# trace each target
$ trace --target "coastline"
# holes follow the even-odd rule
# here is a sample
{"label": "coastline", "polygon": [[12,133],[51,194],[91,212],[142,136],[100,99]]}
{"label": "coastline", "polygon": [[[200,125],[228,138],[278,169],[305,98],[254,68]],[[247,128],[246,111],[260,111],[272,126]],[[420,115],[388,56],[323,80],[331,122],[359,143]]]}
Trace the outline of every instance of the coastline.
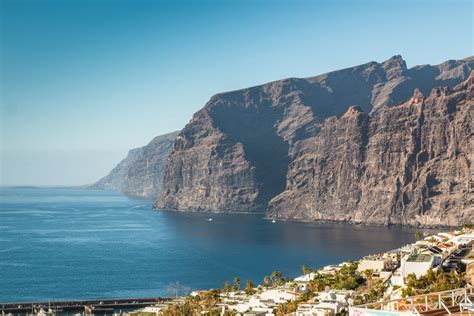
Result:
{"label": "coastline", "polygon": [[269,221],[275,220],[276,222],[299,223],[329,224],[334,224],[349,225],[369,227],[399,227],[417,229],[439,230],[440,229],[453,229],[459,226],[431,225],[417,225],[393,223],[384,224],[386,223],[359,222],[340,220],[319,219],[315,220],[303,219],[285,218],[267,217],[265,211],[251,211],[247,212],[237,211],[216,211],[202,210],[170,209],[161,209],[153,207],[152,210],[159,212],[174,212],[178,213],[203,214],[217,214],[221,215],[230,214],[230,215],[237,214],[264,215],[262,218]]}
{"label": "coastline", "polygon": [[[417,233],[417,241],[392,250],[362,257],[355,261],[347,261],[314,270],[302,265],[302,275],[293,279],[282,278],[281,272],[272,272],[268,277],[268,283],[255,285],[250,281],[246,281],[245,290],[240,289],[240,280],[236,275],[233,286],[226,282],[223,289],[214,289],[195,291],[188,297],[184,297],[175,305],[162,305],[159,310],[159,315],[181,315],[181,307],[206,313],[221,310],[220,315],[246,315],[250,313],[265,315],[317,315],[331,311],[330,315],[376,315],[380,309],[388,311],[381,314],[400,315],[397,311],[407,311],[400,304],[408,305],[410,310],[414,310],[413,315],[419,315],[414,299],[423,298],[425,307],[436,311],[436,307],[428,307],[428,295],[437,296],[439,307],[443,306],[438,312],[450,314],[454,311],[463,311],[463,306],[474,306],[468,297],[474,297],[474,225],[467,225],[452,232],[442,232],[432,235]],[[464,292],[462,303],[448,307],[442,303],[442,296],[446,294],[450,298]],[[209,297],[213,297],[219,303],[209,307],[208,303]],[[435,282],[446,278],[452,280],[442,285]],[[470,276],[466,275],[466,270],[470,271]],[[376,303],[385,301],[386,305]],[[463,261],[452,261],[457,258]],[[389,303],[397,301],[395,305]]]}
{"label": "coastline", "polygon": [[[386,270],[382,267],[380,271],[361,268],[389,260],[402,260],[402,271],[404,261],[410,260],[411,254],[402,258],[394,255],[399,253],[413,253],[413,249],[432,249],[427,247],[454,244],[461,245],[451,248],[456,250],[470,240],[471,248],[474,241],[474,229],[469,228],[448,232],[441,232],[431,235],[418,236],[416,242],[404,245],[398,248],[376,254],[368,255],[358,258],[357,260],[331,264],[314,270],[306,266],[302,267],[303,274],[294,278],[286,278],[279,272],[272,272],[267,279],[272,283],[255,285],[250,281],[246,281],[245,289],[240,288],[240,281],[236,276],[232,286],[228,283],[224,283],[224,288],[220,289],[193,290],[190,294],[164,297],[134,298],[102,298],[81,300],[77,299],[65,301],[57,300],[29,302],[16,302],[0,303],[8,312],[17,308],[17,311],[52,308],[61,309],[78,310],[88,308],[111,311],[120,309],[137,312],[156,311],[156,315],[165,315],[170,310],[173,314],[184,304],[188,304],[190,300],[197,304],[208,299],[210,294],[220,302],[207,308],[213,310],[217,308],[226,311],[236,311],[238,315],[246,310],[266,310],[268,315],[282,308],[289,308],[304,309],[316,306],[321,309],[324,304],[319,301],[328,293],[337,297],[335,305],[338,311],[347,311],[354,306],[371,306],[372,301],[357,294],[359,288],[374,278],[380,285],[385,284],[383,292],[378,294],[380,299],[390,299],[404,297],[403,292],[407,285],[401,280],[403,286],[393,285],[393,278],[399,279],[397,272],[400,268],[400,262],[395,266]],[[350,285],[343,284],[341,289],[336,284],[330,287],[326,285],[324,291],[312,290],[314,286],[313,281],[321,278],[336,277],[342,273],[350,273],[349,279],[358,276],[355,284]],[[264,307],[265,303],[269,295],[273,297],[274,302],[271,306]],[[427,267],[427,273],[431,273],[431,267]],[[445,260],[438,262],[439,268]],[[314,298],[316,302],[311,303]],[[450,250],[446,253],[454,252]]]}

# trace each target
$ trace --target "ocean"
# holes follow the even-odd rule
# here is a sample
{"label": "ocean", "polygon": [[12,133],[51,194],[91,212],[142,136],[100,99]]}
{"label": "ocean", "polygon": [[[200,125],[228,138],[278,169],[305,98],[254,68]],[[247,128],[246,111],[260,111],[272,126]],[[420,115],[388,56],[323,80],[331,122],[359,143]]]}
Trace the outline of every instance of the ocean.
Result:
{"label": "ocean", "polygon": [[231,282],[235,275],[239,276],[243,285],[247,279],[260,284],[264,276],[274,271],[282,271],[285,277],[300,276],[302,264],[315,268],[359,258],[364,255],[390,250],[414,241],[415,229],[396,227],[374,227],[344,224],[281,222],[272,223],[260,214],[219,214],[152,211],[152,201],[129,198],[118,193],[94,190],[45,188],[0,188],[0,302],[40,301],[76,299],[170,296],[178,289],[182,294],[193,290],[222,287],[225,281]]}

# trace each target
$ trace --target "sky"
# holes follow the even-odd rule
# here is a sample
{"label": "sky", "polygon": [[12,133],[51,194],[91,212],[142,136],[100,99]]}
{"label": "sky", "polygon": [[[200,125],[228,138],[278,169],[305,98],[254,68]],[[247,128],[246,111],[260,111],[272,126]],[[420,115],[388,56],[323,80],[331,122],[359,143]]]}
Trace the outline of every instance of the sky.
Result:
{"label": "sky", "polygon": [[92,183],[109,172],[127,153],[129,149],[145,145],[155,136],[182,128],[213,94],[247,87],[289,77],[306,77],[371,61],[383,61],[397,54],[402,55],[409,67],[419,64],[437,64],[449,59],[459,59],[473,55],[473,5],[471,0],[360,0],[356,1],[330,0],[201,0],[0,0],[0,87],[1,125],[0,154],[0,185],[76,185]]}

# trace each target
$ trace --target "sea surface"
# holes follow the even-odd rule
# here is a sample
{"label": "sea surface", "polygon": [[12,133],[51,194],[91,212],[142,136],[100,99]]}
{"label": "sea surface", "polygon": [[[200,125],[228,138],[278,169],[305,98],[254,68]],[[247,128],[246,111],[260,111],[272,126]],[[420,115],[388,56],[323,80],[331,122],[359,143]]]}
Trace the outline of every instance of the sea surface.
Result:
{"label": "sea surface", "polygon": [[371,227],[342,224],[328,224],[281,222],[274,223],[264,219],[262,214],[212,214],[152,211],[152,201],[132,199],[117,193],[91,190],[68,189],[0,188],[0,302],[103,298],[170,296],[178,289],[182,292],[198,289],[221,287],[226,280],[232,282],[234,275],[239,275],[242,285],[248,279],[258,283],[274,270],[282,271],[285,276],[295,277],[301,274],[301,266],[321,267],[370,254],[396,248],[414,240],[414,230],[400,227]]}

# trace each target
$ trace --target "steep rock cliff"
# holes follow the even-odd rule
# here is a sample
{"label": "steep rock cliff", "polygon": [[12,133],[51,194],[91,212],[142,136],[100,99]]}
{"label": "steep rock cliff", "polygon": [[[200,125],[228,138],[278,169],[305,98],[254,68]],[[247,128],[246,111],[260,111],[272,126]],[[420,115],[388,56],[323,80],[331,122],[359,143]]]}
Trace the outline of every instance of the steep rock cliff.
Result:
{"label": "steep rock cliff", "polygon": [[470,79],[454,88],[434,88],[428,97],[424,97],[420,90],[416,90],[412,98],[403,104],[383,109],[375,116],[370,116],[359,108],[353,106],[340,118],[332,117],[321,123],[318,135],[307,140],[308,150],[300,154],[291,164],[288,172],[286,191],[271,200],[267,213],[269,217],[296,220],[322,220],[377,224],[403,224],[427,226],[440,225],[456,225],[462,222],[474,222],[474,191],[470,186],[473,180],[472,118],[471,114],[474,104],[474,71]]}
{"label": "steep rock cliff", "polygon": [[110,173],[91,186],[90,188],[122,192],[127,195],[137,197],[152,198],[156,198],[160,192],[163,173],[168,156],[172,149],[177,132],[170,133],[155,137],[152,141],[145,146],[130,150],[126,158],[121,161]]}
{"label": "steep rock cliff", "polygon": [[[452,87],[466,79],[474,65],[473,57],[457,61],[449,61],[436,66],[424,65],[408,69],[401,56],[395,56],[382,63],[373,62],[305,79],[290,78],[255,87],[216,95],[199,111],[178,135],[172,151],[169,156],[163,178],[163,189],[155,206],[160,209],[196,210],[222,212],[251,211],[265,211],[270,200],[288,188],[287,175],[298,158],[306,152],[310,151],[313,144],[312,138],[321,133],[322,123],[327,117],[343,115],[352,104],[357,104],[360,110],[375,116],[381,111],[408,100],[416,87],[424,94],[429,94],[432,88],[438,86]],[[272,202],[270,214],[280,213]],[[364,141],[363,136],[351,135],[355,141]],[[357,149],[361,144],[350,145]]]}

